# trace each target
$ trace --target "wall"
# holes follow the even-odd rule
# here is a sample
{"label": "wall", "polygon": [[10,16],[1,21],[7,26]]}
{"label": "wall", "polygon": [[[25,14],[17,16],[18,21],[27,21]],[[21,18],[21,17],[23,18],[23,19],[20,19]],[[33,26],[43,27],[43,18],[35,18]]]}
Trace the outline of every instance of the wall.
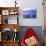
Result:
{"label": "wall", "polygon": [[[21,26],[43,26],[44,23],[43,22],[44,18],[43,13],[43,8],[42,4],[43,0],[17,0],[17,3],[20,4],[16,6],[20,6],[22,12],[22,8],[24,10],[26,8],[36,9],[35,8],[37,9],[37,18],[35,19],[23,19],[23,15],[21,13],[19,20],[20,27]],[[16,0],[8,0],[10,1],[6,0],[0,0],[0,6],[4,7],[5,5],[5,7],[8,6],[6,7],[11,6],[15,6],[15,5],[14,1]],[[25,23],[26,23],[26,24],[25,25]]]}
{"label": "wall", "polygon": [[14,1],[16,0],[0,0],[0,5],[1,7],[5,7],[14,6]]}
{"label": "wall", "polygon": [[23,19],[23,15],[21,13],[20,20],[21,18],[20,25],[23,26],[43,26],[44,22],[43,24],[44,19],[43,12],[42,0],[24,0],[26,1],[22,1],[24,2],[23,5],[23,10],[27,8],[32,9],[37,9],[37,18],[35,19]]}

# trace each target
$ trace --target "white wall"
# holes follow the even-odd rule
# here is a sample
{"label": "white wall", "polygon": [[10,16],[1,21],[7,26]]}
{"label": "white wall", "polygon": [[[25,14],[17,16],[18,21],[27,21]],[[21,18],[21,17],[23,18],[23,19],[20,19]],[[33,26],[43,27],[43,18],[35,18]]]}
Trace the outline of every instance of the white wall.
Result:
{"label": "white wall", "polygon": [[1,7],[5,7],[14,6],[15,2],[14,4],[14,0],[0,0],[0,5]]}
{"label": "white wall", "polygon": [[[37,18],[35,19],[23,19],[23,15],[21,14],[19,19],[20,23],[19,21],[20,26],[43,26],[43,22],[44,18],[43,13],[43,8],[42,4],[43,0],[17,0],[18,3],[21,8],[21,10],[27,8],[31,8],[32,9],[36,8],[37,10]],[[0,0],[0,6],[4,7],[5,6],[14,6],[15,5],[14,1],[16,0]]]}
{"label": "white wall", "polygon": [[23,10],[27,8],[32,9],[37,9],[37,18],[35,19],[23,19],[23,15],[21,13],[20,20],[20,25],[23,26],[43,26],[44,22],[44,17],[43,12],[43,8],[42,4],[43,0],[24,0],[23,3],[23,7],[22,5],[23,9]]}

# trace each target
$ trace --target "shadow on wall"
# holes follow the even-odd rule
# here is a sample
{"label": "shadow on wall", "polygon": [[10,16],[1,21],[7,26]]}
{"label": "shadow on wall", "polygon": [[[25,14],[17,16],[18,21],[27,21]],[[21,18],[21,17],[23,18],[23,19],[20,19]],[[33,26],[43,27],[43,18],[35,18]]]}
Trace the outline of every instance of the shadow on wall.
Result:
{"label": "shadow on wall", "polygon": [[42,26],[20,26],[19,37],[20,43],[21,41],[26,30],[26,29],[30,28],[34,29],[34,30],[37,34],[38,38],[41,43],[43,43],[43,38],[42,34],[43,36],[42,30]]}

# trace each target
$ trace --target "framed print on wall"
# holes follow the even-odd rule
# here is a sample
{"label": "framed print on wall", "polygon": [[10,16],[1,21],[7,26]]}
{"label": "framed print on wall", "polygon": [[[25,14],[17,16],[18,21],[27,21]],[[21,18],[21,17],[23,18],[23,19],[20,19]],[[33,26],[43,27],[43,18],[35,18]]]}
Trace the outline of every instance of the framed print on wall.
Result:
{"label": "framed print on wall", "polygon": [[9,16],[8,19],[8,24],[17,24],[18,22],[18,16]]}
{"label": "framed print on wall", "polygon": [[2,10],[2,15],[9,15],[9,10]]}
{"label": "framed print on wall", "polygon": [[36,18],[37,14],[37,10],[36,9],[32,9],[30,10],[24,10],[23,13],[23,18],[25,19]]}

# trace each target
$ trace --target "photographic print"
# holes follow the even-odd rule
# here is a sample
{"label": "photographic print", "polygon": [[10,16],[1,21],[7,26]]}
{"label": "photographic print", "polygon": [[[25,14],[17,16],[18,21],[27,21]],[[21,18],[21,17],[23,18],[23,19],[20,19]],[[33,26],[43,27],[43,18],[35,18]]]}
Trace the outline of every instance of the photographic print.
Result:
{"label": "photographic print", "polygon": [[36,18],[37,14],[37,13],[36,9],[33,10],[32,8],[31,10],[27,10],[23,11],[23,18],[27,19],[26,18],[28,19],[31,18]]}

